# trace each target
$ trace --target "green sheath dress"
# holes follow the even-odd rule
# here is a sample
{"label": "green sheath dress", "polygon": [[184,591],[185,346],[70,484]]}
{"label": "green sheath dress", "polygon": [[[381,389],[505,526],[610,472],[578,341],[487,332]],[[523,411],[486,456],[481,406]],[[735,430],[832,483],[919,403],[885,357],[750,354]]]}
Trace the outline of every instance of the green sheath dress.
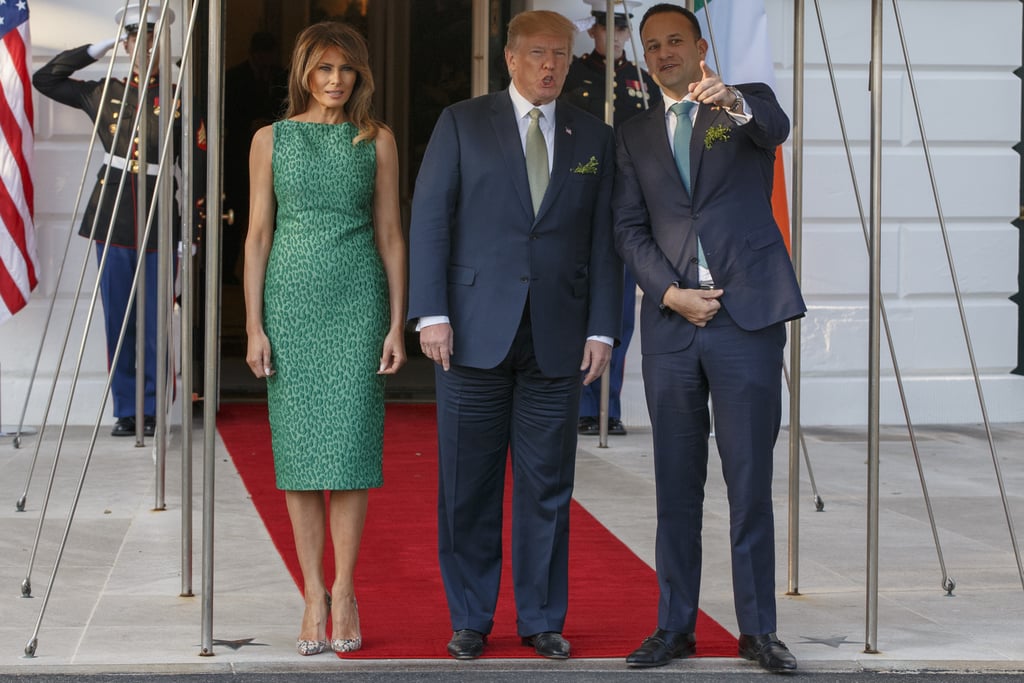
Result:
{"label": "green sheath dress", "polygon": [[264,294],[264,327],[270,341],[275,374],[266,379],[277,488],[285,490],[348,490],[381,487],[384,404],[384,378],[376,373],[390,317],[387,281],[374,239],[373,206],[377,153],[373,141],[351,145],[359,130],[352,124],[317,124],[285,120],[273,124],[273,180],[277,206],[276,229],[266,271]]}

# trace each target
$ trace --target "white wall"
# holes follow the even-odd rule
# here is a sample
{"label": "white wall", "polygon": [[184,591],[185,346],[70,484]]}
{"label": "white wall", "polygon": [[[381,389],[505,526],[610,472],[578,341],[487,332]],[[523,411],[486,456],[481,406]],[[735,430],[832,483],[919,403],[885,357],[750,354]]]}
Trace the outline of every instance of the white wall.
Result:
{"label": "white wall", "polygon": [[[1019,158],[1012,148],[1020,136],[1021,81],[1011,72],[1020,65],[1022,24],[1020,0],[902,0],[900,6],[946,221],[989,414],[994,421],[1024,421],[1024,377],[1008,374],[1016,362],[1016,307],[1007,299],[1016,289],[1018,231],[1009,223],[1018,213]],[[980,413],[929,186],[891,4],[885,3],[885,43],[882,279],[887,309],[912,416],[916,424],[979,422]],[[802,416],[804,424],[864,424],[866,417],[867,318],[868,261],[812,3],[807,2],[803,254],[803,288],[810,310],[802,325]],[[36,188],[42,281],[28,308],[0,327],[0,359],[4,425],[14,421],[22,405],[57,267],[62,256],[89,129],[85,116],[37,97]],[[870,4],[864,0],[831,0],[821,4],[864,206],[868,204]],[[118,0],[33,0],[31,22],[35,68],[60,49],[103,38],[114,28],[110,18]],[[766,0],[779,100],[792,111],[793,0]],[[91,423],[105,375],[102,331],[96,325],[84,354],[85,366],[71,420]],[[647,422],[639,366],[639,344],[634,342],[628,358],[623,417],[629,425]],[[883,339],[882,422],[899,424],[903,419]],[[38,421],[53,368],[57,340],[47,341],[42,382],[35,388],[28,421]],[[587,16],[590,8],[580,0],[535,1],[534,7],[556,9],[573,20]],[[71,308],[72,284],[61,286],[56,319],[63,322]],[[86,240],[74,236],[68,268],[78,272]],[[576,51],[589,50],[590,38],[580,33]],[[71,358],[77,353],[80,331],[72,333]]]}

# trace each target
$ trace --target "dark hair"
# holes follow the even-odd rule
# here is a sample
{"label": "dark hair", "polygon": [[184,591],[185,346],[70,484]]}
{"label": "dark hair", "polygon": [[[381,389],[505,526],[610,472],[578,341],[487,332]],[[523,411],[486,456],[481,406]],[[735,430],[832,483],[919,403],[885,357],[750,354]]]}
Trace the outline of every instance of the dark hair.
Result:
{"label": "dark hair", "polygon": [[657,14],[674,12],[683,16],[690,22],[694,30],[696,38],[700,39],[702,35],[701,29],[699,21],[693,12],[681,6],[669,3],[660,3],[650,7],[644,14],[639,25],[639,31],[642,35],[643,29],[648,19],[652,16]]}
{"label": "dark hair", "polygon": [[310,26],[303,30],[296,40],[289,77],[289,100],[285,119],[306,112],[311,98],[309,87],[310,76],[324,54],[331,47],[337,47],[357,73],[355,88],[344,109],[350,120],[360,131],[354,140],[353,145],[365,139],[375,139],[380,124],[373,118],[371,101],[374,90],[374,81],[369,66],[368,48],[364,37],[354,28],[344,23],[333,21],[325,21]]}

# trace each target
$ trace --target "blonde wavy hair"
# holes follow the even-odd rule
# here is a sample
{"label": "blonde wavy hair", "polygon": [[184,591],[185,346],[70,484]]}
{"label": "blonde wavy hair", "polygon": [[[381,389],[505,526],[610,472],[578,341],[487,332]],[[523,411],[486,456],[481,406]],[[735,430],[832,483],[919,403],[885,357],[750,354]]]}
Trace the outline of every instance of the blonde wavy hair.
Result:
{"label": "blonde wavy hair", "polygon": [[357,74],[355,88],[344,109],[350,121],[360,130],[352,144],[375,139],[381,124],[372,115],[372,98],[374,91],[374,81],[369,65],[369,57],[366,41],[358,31],[347,24],[335,21],[325,21],[307,27],[297,37],[292,56],[288,90],[289,96],[285,119],[307,112],[312,94],[309,87],[310,75],[320,62],[325,52],[332,47],[339,48]]}

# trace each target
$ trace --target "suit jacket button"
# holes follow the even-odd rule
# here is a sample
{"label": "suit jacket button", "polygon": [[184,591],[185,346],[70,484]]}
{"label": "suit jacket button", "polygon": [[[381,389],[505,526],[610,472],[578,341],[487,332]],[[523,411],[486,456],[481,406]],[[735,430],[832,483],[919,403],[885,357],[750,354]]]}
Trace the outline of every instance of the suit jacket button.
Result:
{"label": "suit jacket button", "polygon": [[521,283],[525,283],[529,282],[529,278],[525,276],[524,276],[520,278]]}
{"label": "suit jacket button", "polygon": [[696,264],[699,262],[697,257],[691,257],[690,259],[690,263],[692,264]]}

